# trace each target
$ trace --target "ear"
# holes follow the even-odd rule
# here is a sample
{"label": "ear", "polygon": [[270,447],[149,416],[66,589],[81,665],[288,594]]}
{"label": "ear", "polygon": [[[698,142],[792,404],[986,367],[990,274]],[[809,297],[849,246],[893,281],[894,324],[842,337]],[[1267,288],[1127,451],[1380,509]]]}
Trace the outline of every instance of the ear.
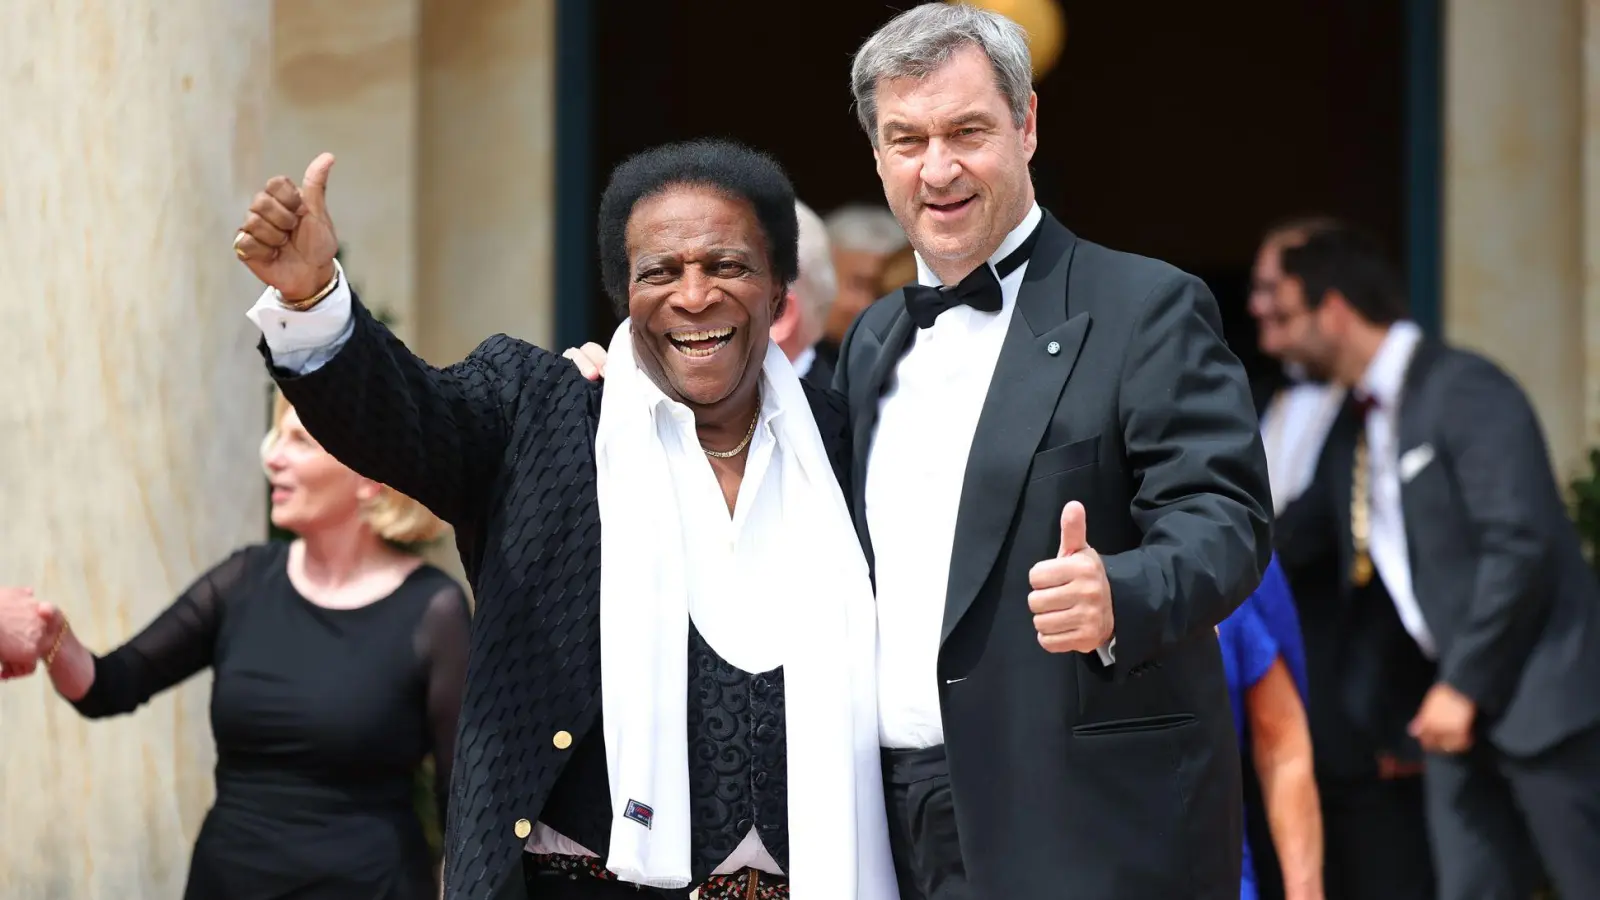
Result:
{"label": "ear", "polygon": [[1037,145],[1037,121],[1038,99],[1037,93],[1033,91],[1030,95],[1026,116],[1022,127],[1023,133],[1023,148],[1027,159],[1031,161],[1036,151]]}
{"label": "ear", "polygon": [[791,338],[797,332],[799,325],[799,316],[797,302],[792,289],[779,296],[777,300],[770,328],[770,336],[772,340],[781,344]]}

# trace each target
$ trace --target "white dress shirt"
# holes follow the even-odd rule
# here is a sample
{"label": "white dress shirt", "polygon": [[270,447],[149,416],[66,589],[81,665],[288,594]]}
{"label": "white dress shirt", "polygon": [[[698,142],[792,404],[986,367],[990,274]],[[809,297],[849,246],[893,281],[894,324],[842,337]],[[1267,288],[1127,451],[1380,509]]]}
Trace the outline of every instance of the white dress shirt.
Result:
{"label": "white dress shirt", "polygon": [[1377,407],[1368,412],[1365,426],[1371,472],[1371,488],[1369,550],[1376,572],[1393,601],[1400,621],[1428,659],[1436,658],[1435,643],[1414,594],[1402,508],[1397,424],[1406,373],[1423,333],[1415,323],[1404,321],[1393,324],[1357,387],[1357,394],[1372,397]]}
{"label": "white dress shirt", "polygon": [[817,358],[817,354],[814,345],[803,350],[792,362],[795,374],[803,379],[808,373]]}
{"label": "white dress shirt", "polygon": [[[914,331],[910,345],[885,384],[867,466],[865,486],[866,516],[874,554],[879,631],[878,677],[880,740],[885,748],[906,749],[943,745],[937,665],[954,535],[968,457],[993,374],[1028,266],[1024,263],[1001,280],[1002,309],[986,313],[961,304],[942,313],[931,327]],[[1043,213],[1036,204],[987,261],[992,267],[1018,248],[1039,224]],[[934,286],[942,283],[917,255],[919,283]],[[1103,648],[1101,658],[1109,663],[1112,653]]]}
{"label": "white dress shirt", "polygon": [[1280,513],[1311,484],[1324,443],[1344,401],[1346,392],[1337,386],[1307,381],[1297,381],[1275,395],[1261,416],[1261,428],[1275,512]]}
{"label": "white dress shirt", "polygon": [[[782,452],[771,428],[777,409],[767,397],[748,451],[746,467],[732,516],[711,466],[700,452],[691,410],[660,395],[655,407],[657,428],[663,441],[681,442],[696,452],[671,455],[673,488],[682,520],[682,533],[697,536],[686,544],[691,596],[737,596],[739,603],[716,602],[720,610],[738,609],[738,616],[695,616],[695,627],[723,659],[747,673],[765,672],[781,665],[780,642],[770,640],[774,613],[762,604],[773,595],[761,576],[790,567],[789,548],[783,541],[781,466],[774,465],[775,455]],[[338,287],[315,307],[302,313],[285,308],[277,291],[268,289],[247,315],[261,328],[275,365],[304,375],[331,360],[353,332],[350,291],[340,270]],[[777,874],[784,874],[752,827],[736,850],[712,874],[727,874],[749,867]],[[536,823],[524,847],[530,852],[599,856],[600,852],[579,845],[542,823]]]}

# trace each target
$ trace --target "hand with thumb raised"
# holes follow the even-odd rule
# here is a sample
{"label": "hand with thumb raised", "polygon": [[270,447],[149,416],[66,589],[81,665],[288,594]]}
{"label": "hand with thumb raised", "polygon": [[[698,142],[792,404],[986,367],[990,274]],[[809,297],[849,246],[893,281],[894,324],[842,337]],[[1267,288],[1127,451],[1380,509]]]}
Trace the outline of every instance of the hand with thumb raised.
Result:
{"label": "hand with thumb raised", "polygon": [[322,153],[309,164],[299,186],[286,176],[275,176],[256,194],[234,241],[235,253],[263,283],[277,289],[289,303],[315,296],[334,279],[334,260],[339,244],[326,205],[327,182],[336,158],[330,153]]}
{"label": "hand with thumb raised", "polygon": [[1087,543],[1086,509],[1080,501],[1069,501],[1063,508],[1060,521],[1061,534],[1058,557],[1035,564],[1030,571],[1031,592],[1028,599],[1040,645],[1050,652],[1092,652],[1105,646],[1114,633],[1114,617],[1109,584],[1102,559]]}

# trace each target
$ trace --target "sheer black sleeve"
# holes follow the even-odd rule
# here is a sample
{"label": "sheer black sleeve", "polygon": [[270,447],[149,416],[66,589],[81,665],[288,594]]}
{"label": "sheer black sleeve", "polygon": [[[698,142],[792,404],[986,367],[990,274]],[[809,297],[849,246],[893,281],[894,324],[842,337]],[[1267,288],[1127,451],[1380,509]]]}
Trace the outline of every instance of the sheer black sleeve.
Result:
{"label": "sheer black sleeve", "polygon": [[418,627],[417,642],[425,671],[427,714],[434,762],[435,790],[440,822],[445,822],[457,724],[465,686],[470,630],[470,615],[466,599],[461,589],[447,578],[446,583],[431,599]]}
{"label": "sheer black sleeve", "polygon": [[218,631],[227,597],[236,595],[246,583],[261,547],[240,549],[200,577],[140,633],[110,653],[95,657],[93,682],[88,692],[72,705],[86,718],[100,718],[132,712],[158,693],[177,684],[212,664]]}

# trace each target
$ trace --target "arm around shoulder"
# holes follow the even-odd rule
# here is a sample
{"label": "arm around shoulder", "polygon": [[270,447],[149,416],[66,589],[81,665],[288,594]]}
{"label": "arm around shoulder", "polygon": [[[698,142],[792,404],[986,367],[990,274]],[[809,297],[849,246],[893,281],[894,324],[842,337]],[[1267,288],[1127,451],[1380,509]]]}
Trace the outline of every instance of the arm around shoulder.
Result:
{"label": "arm around shoulder", "polygon": [[1130,512],[1143,537],[1139,548],[1103,557],[1114,605],[1118,666],[1125,669],[1151,658],[1173,644],[1210,632],[1256,589],[1271,557],[1271,495],[1253,402],[1242,364],[1226,345],[1215,300],[1200,279],[1180,273],[1159,284],[1143,301],[1143,311],[1133,329],[1119,384],[1118,405],[1125,449],[1137,489]]}

